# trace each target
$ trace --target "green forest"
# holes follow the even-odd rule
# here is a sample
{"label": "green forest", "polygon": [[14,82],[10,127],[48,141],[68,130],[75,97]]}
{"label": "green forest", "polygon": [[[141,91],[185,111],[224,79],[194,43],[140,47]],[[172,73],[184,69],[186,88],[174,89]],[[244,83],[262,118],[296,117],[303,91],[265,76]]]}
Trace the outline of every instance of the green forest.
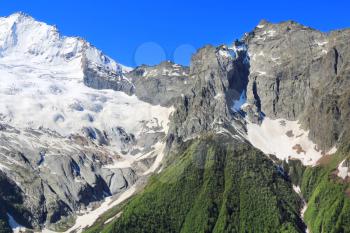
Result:
{"label": "green forest", "polygon": [[326,163],[315,167],[303,167],[299,161],[284,162],[271,159],[251,146],[233,142],[219,136],[209,136],[193,141],[187,149],[172,158],[171,165],[160,174],[154,175],[144,190],[125,205],[121,217],[106,225],[102,224],[96,225],[86,232],[91,233],[103,232],[114,233],[153,233],[194,233],[198,232],[205,233],[244,233],[263,232],[270,233],[305,232],[306,227],[300,216],[300,212],[303,206],[303,202],[299,195],[293,191],[292,185],[299,185],[308,204],[308,208],[305,214],[305,221],[312,233],[343,233],[350,232],[350,198],[346,193],[349,189],[349,184],[334,175],[335,170],[340,161],[347,156],[348,148],[343,148]]}

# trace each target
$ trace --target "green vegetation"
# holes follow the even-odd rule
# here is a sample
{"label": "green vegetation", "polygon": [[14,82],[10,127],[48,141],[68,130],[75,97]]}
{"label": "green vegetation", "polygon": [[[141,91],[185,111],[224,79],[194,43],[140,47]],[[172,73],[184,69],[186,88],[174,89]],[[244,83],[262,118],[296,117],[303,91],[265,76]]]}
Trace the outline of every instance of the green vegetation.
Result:
{"label": "green vegetation", "polygon": [[105,213],[100,216],[93,225],[84,231],[84,233],[106,233],[111,232],[111,230],[114,224],[113,221],[108,221],[110,220],[120,213],[128,200],[121,204],[112,208]]}
{"label": "green vegetation", "polygon": [[298,214],[301,208],[301,201],[297,194],[292,191],[292,184],[276,167],[272,161],[260,152],[248,145],[236,144],[232,142],[225,142],[223,138],[216,138],[208,137],[194,142],[161,174],[153,176],[143,192],[135,197],[126,205],[120,218],[105,228],[106,232],[131,233],[146,232],[183,233],[187,232],[191,233],[200,232],[210,233],[215,232],[219,233],[228,232],[291,233],[304,232],[304,225]]}
{"label": "green vegetation", "polygon": [[305,220],[313,233],[321,232],[324,233],[346,233],[350,232],[350,196],[345,192],[350,189],[350,185],[336,175],[336,169],[339,163],[348,155],[347,151],[341,150],[329,160],[326,164],[313,168],[309,167],[305,171],[301,188],[308,203],[308,208],[305,214]]}
{"label": "green vegetation", "polygon": [[[350,233],[350,183],[336,176],[336,170],[340,162],[349,156],[350,147],[341,147],[336,154],[325,158],[319,166],[313,167],[305,167],[297,160],[286,162],[279,161],[275,158],[269,158],[248,145],[236,144],[226,141],[222,138],[207,137],[193,142],[180,154],[171,158],[171,165],[160,174],[153,176],[144,191],[135,197],[123,207],[123,213],[120,218],[106,225],[102,224],[121,210],[108,213],[88,233],[122,233],[157,232],[171,233],[202,232],[206,233],[243,232],[264,232],[273,233],[304,232],[305,227],[299,216],[301,205],[300,200],[296,193],[292,191],[292,184],[301,186],[302,193],[308,204],[308,208],[305,214],[305,220],[312,233]],[[278,172],[277,165],[282,166],[288,177]]]}

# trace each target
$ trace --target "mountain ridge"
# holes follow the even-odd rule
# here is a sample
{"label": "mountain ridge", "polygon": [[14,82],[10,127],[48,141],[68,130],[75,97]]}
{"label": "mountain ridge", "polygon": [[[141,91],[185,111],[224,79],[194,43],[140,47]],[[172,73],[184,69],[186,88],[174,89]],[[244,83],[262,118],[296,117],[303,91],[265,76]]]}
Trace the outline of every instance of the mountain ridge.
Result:
{"label": "mountain ridge", "polygon": [[[0,193],[0,202],[6,207],[0,208],[0,216],[8,226],[8,215],[27,227],[44,230],[71,231],[91,226],[93,222],[79,221],[74,226],[77,211],[85,211],[88,215],[91,204],[97,204],[112,195],[120,197],[139,186],[143,187],[151,175],[162,180],[170,167],[176,170],[185,169],[187,175],[205,177],[200,197],[214,201],[209,212],[199,211],[198,228],[192,229],[189,220],[185,219],[183,231],[191,229],[195,232],[205,226],[209,233],[221,228],[232,221],[241,222],[242,226],[236,232],[242,232],[246,226],[244,221],[261,219],[261,213],[251,220],[250,212],[237,219],[226,215],[224,203],[230,202],[235,209],[238,194],[242,196],[244,206],[249,207],[246,201],[254,196],[242,195],[248,186],[249,175],[260,169],[275,178],[284,190],[276,197],[276,183],[262,180],[254,184],[262,190],[274,190],[268,194],[283,202],[293,200],[292,208],[283,208],[273,215],[275,220],[264,226],[251,226],[250,233],[273,228],[273,224],[286,221],[285,225],[279,227],[287,232],[301,232],[305,230],[301,220],[301,198],[293,190],[293,185],[301,185],[300,181],[292,183],[293,177],[283,171],[282,163],[299,159],[312,173],[320,158],[339,154],[347,136],[349,109],[347,56],[350,56],[349,48],[346,44],[350,36],[347,30],[326,34],[290,21],[281,24],[259,23],[255,30],[229,46],[204,46],[192,58],[190,68],[167,62],[154,66],[142,66],[127,70],[87,42],[83,42],[76,38],[60,37],[54,29],[35,36],[37,43],[25,43],[25,39],[12,35],[22,28],[24,32],[32,26],[26,22],[16,25],[0,21],[0,29],[9,31],[0,38],[2,76],[13,80],[1,83],[0,91],[3,101],[0,106],[1,120],[0,155],[5,159],[0,162],[1,178],[12,185],[14,190],[21,190],[23,202],[16,206],[11,195]],[[231,195],[226,195],[228,189],[220,183],[223,173],[227,177],[243,179],[239,190]],[[152,204],[169,206],[166,191],[159,193],[153,191],[168,184],[157,183],[154,187],[152,181],[144,190],[159,196],[165,202]],[[210,192],[204,192],[213,183],[224,190],[217,201]],[[222,162],[223,158],[230,158],[230,166],[236,170],[244,164],[246,174],[232,173]],[[248,148],[237,153],[238,159],[226,147],[225,141],[233,148]],[[122,216],[122,223],[115,222],[114,227],[128,226],[130,218]],[[186,150],[200,142],[204,157],[196,151]],[[189,216],[196,216],[199,204],[194,201],[187,204],[195,207]],[[193,155],[195,164],[181,166],[181,157],[191,161]],[[207,178],[206,172],[215,174],[218,180]],[[153,215],[143,208],[138,214]],[[215,147],[205,149],[206,140]],[[313,187],[303,184],[302,192]],[[40,200],[34,199],[32,193],[40,194]],[[346,168],[346,163],[342,163],[341,176]],[[11,17],[29,17],[20,13]],[[259,160],[264,160],[265,167],[260,167]],[[136,197],[141,199],[146,195],[142,192]],[[187,188],[191,189],[193,183],[190,179]],[[198,165],[198,171],[189,169]],[[138,206],[132,198],[131,205]],[[95,220],[100,216],[89,215]],[[40,28],[36,21],[34,29]],[[164,227],[169,219],[164,218]],[[266,152],[266,159],[260,151]],[[48,42],[50,50],[45,50]],[[320,124],[328,126],[323,129]],[[288,212],[288,220],[284,218]],[[150,228],[156,230],[151,223]]]}

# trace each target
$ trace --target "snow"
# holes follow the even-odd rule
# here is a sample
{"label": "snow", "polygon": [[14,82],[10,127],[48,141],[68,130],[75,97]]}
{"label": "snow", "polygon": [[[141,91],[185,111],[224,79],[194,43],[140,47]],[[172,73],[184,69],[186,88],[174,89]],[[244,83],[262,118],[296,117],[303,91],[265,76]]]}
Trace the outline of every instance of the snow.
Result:
{"label": "snow", "polygon": [[240,111],[243,106],[246,102],[247,101],[246,94],[245,90],[243,90],[241,94],[239,99],[234,101],[233,104],[232,108],[231,109],[236,112]]}
{"label": "snow", "polygon": [[328,43],[330,43],[326,40],[322,41],[315,40],[313,45],[320,53],[320,55],[323,55],[328,53],[327,46]]}
{"label": "snow", "polygon": [[129,96],[121,92],[116,92],[112,90],[97,90],[86,87],[83,82],[82,59],[84,57],[97,66],[102,66],[106,69],[116,72],[127,72],[131,69],[120,65],[91,45],[81,39],[73,37],[61,37],[55,27],[36,21],[32,18],[23,14],[15,14],[5,18],[0,18],[0,99],[0,112],[3,122],[19,129],[33,128],[37,129],[41,127],[55,131],[64,137],[72,134],[81,133],[83,128],[96,128],[107,133],[117,152],[119,145],[114,128],[123,127],[128,134],[133,133],[136,137],[141,133],[143,122],[157,119],[166,132],[169,115],[173,109],[152,105],[139,100],[136,96]]}
{"label": "snow", "polygon": [[268,73],[264,71],[256,71],[256,73],[258,73],[260,75],[266,75]]}
{"label": "snow", "polygon": [[321,150],[317,149],[317,145],[308,138],[308,131],[301,129],[300,124],[296,121],[290,121],[282,119],[273,120],[265,117],[260,125],[249,122],[247,122],[247,138],[251,143],[255,147],[267,154],[272,154],[282,160],[294,159],[298,159],[305,165],[316,165],[317,161],[323,156]]}
{"label": "snow", "polygon": [[335,154],[337,152],[337,148],[335,145],[329,152],[328,150],[328,154]]}
{"label": "snow", "polygon": [[277,65],[281,65],[282,63],[280,61],[281,58],[279,57],[273,57],[272,55],[271,60],[271,61],[277,64]]}
{"label": "snow", "polygon": [[338,176],[343,179],[347,179],[345,178],[350,177],[350,170],[347,166],[346,167],[344,163],[347,161],[345,160],[341,162],[338,167]]}
{"label": "snow", "polygon": [[7,17],[0,17],[0,56],[5,57],[11,56],[21,58],[25,57],[38,62],[44,62],[54,64],[61,64],[72,60],[81,59],[83,56],[91,62],[117,72],[121,72],[123,69],[128,71],[128,68],[118,64],[89,43],[77,37],[65,37],[60,35],[57,28],[38,21],[29,16],[22,13],[16,13]]}
{"label": "snow", "polygon": [[221,99],[225,97],[223,93],[217,93],[214,97],[214,99],[219,100],[217,99]]}
{"label": "snow", "polygon": [[276,31],[274,30],[270,30],[265,33],[270,37],[274,37],[272,36],[276,35]]}
{"label": "snow", "polygon": [[[82,64],[86,60],[98,68],[102,68],[118,74],[128,73],[133,69],[117,63],[87,42],[79,38],[73,37],[62,37],[55,27],[37,21],[21,12],[8,17],[0,19],[0,114],[2,123],[10,125],[24,132],[28,129],[43,129],[55,132],[64,137],[68,137],[73,134],[83,134],[83,128],[97,129],[106,133],[110,141],[110,145],[103,148],[109,152],[121,152],[121,147],[119,137],[115,131],[116,127],[122,127],[129,134],[133,134],[136,139],[142,134],[153,132],[151,124],[159,123],[159,132],[168,133],[169,116],[175,109],[158,106],[155,106],[139,100],[136,96],[130,96],[124,93],[111,90],[98,90],[90,88],[84,85]],[[77,218],[75,225],[68,232],[74,229],[81,229],[90,225],[104,212],[130,197],[135,191],[137,187],[132,187],[115,200],[111,196],[105,200],[100,207]],[[44,145],[54,149],[63,146],[74,149],[76,145],[70,145],[63,139],[58,142],[51,138],[38,136],[38,138],[21,133],[9,135],[12,145],[25,146],[29,148],[38,148]],[[152,156],[157,156],[155,163],[146,173],[155,172],[161,164],[163,157],[164,142],[158,142],[154,147]],[[127,154],[122,154],[120,159],[116,159],[110,167],[119,168],[130,167],[137,157]],[[5,158],[6,163],[16,163],[6,155],[0,154],[1,159]],[[40,165],[44,169],[46,156],[41,158]],[[0,170],[8,169],[5,164],[0,164]],[[182,75],[176,71],[173,75]],[[12,222],[15,227],[15,221],[9,217]],[[42,232],[53,232],[46,229]],[[75,182],[82,182],[76,178]],[[53,175],[57,171],[52,171]]]}
{"label": "snow", "polygon": [[[302,195],[301,191],[300,186],[297,186],[293,185],[293,190],[299,195],[303,202],[303,206],[304,205],[300,213],[302,220],[304,220],[304,216],[308,206],[307,205],[306,201],[305,200]],[[309,233],[310,231],[307,225],[306,224],[305,222],[306,227],[308,228],[305,231],[305,233]]]}
{"label": "snow", "polygon": [[10,171],[11,169],[6,166],[2,164],[0,164],[0,170],[5,171],[3,170],[7,170]]}
{"label": "snow", "polygon": [[[218,55],[220,55],[222,57],[232,59],[237,59],[239,56],[239,52],[246,51],[247,51],[247,47],[246,46],[244,43],[239,43],[239,41],[236,45],[236,43],[232,46],[230,47],[224,46],[218,51]],[[247,60],[247,58],[244,59]]]}
{"label": "snow", "polygon": [[104,222],[104,224],[107,224],[118,218],[122,215],[122,212],[119,213],[115,216],[111,217],[111,218]]}
{"label": "snow", "polygon": [[233,57],[231,53],[227,50],[220,50],[219,53],[220,56],[227,58],[232,58]]}
{"label": "snow", "polygon": [[178,76],[176,77],[186,76],[188,75],[185,70],[182,69],[182,66],[181,66],[177,64],[172,64],[170,68],[167,64],[167,66],[161,66],[147,67],[144,71],[142,75],[143,77],[148,78],[153,78],[161,76]]}
{"label": "snow", "polygon": [[297,186],[293,185],[293,190],[300,195],[301,195],[301,190],[299,186]]}
{"label": "snow", "polygon": [[[265,55],[263,51],[260,51],[257,55],[256,53],[252,54],[251,52],[248,52],[248,56],[253,60],[251,61],[254,61],[258,59],[262,59],[265,58]],[[259,57],[264,57],[262,58],[257,58]]]}
{"label": "snow", "polygon": [[165,142],[159,142],[155,145],[155,149],[153,153],[157,154],[156,160],[155,161],[151,167],[145,172],[144,173],[143,175],[147,175],[153,173],[161,166],[164,156],[164,151],[166,144]]}
{"label": "snow", "polygon": [[[88,227],[92,225],[101,215],[115,206],[116,206],[129,198],[136,192],[136,188],[137,187],[133,186],[126,191],[120,195],[117,199],[113,200],[113,196],[106,199],[105,200],[101,205],[101,206],[96,209],[86,213],[83,215],[77,217],[75,225],[66,231],[65,233],[70,233],[68,232],[76,231],[76,233],[79,233],[83,231],[83,229]],[[52,233],[52,231],[48,230],[44,230],[41,232],[46,233]]]}
{"label": "snow", "polygon": [[[304,206],[301,211],[301,217],[304,221],[305,217],[304,218],[305,214],[305,213],[308,207],[308,206],[304,201]],[[305,222],[306,227],[305,232],[306,233],[310,233],[311,232],[309,228],[306,224]]]}
{"label": "snow", "polygon": [[113,162],[115,163],[104,166],[103,167],[107,169],[113,169],[120,168],[120,169],[132,167],[132,163],[135,161],[134,157],[129,156],[125,156],[121,159],[119,159]]}
{"label": "snow", "polygon": [[133,69],[134,71],[134,68],[126,66],[120,64],[121,68],[122,68],[122,72],[124,73],[128,73],[132,71]]}
{"label": "snow", "polygon": [[143,121],[150,121],[156,118],[161,123],[163,127],[167,126],[170,109],[159,106],[155,106],[141,101],[134,96],[129,96],[124,93],[111,90],[97,90],[86,87],[81,81],[83,78],[77,80],[76,76],[80,76],[79,71],[72,71],[67,67],[60,67],[63,72],[53,71],[53,68],[30,64],[25,65],[21,64],[13,64],[9,65],[9,62],[0,58],[0,97],[2,100],[0,103],[0,113],[5,116],[3,122],[19,128],[37,128],[41,127],[48,128],[55,131],[64,136],[80,132],[85,127],[97,128],[107,132],[113,140],[116,136],[113,130],[116,127],[123,127],[128,133],[132,133],[137,136],[140,132]]}
{"label": "snow", "polygon": [[246,44],[242,43],[243,44],[234,44],[231,49],[235,51],[236,52],[246,51],[248,50]]}
{"label": "snow", "polygon": [[[298,192],[298,194],[302,200],[304,205],[300,213],[302,219],[304,220],[304,216],[307,209],[307,204],[305,200],[302,195],[300,187],[301,186],[297,186],[293,185],[293,189],[297,194]],[[305,233],[309,233],[310,231],[307,225],[307,230],[306,228]]]}
{"label": "snow", "polygon": [[316,44],[319,46],[323,46],[328,44],[328,41],[316,41]]}
{"label": "snow", "polygon": [[8,213],[7,213],[9,224],[13,232],[14,233],[19,233],[26,230],[26,228],[16,222],[16,220]]}

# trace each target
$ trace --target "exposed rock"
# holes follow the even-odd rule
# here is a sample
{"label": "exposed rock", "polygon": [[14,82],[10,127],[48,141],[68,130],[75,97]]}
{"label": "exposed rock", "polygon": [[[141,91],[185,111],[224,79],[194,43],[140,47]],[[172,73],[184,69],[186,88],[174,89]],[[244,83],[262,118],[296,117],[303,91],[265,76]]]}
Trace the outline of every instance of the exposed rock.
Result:
{"label": "exposed rock", "polygon": [[121,69],[116,71],[110,70],[103,66],[97,64],[90,61],[85,57],[83,57],[82,62],[83,71],[84,77],[84,84],[89,87],[97,89],[112,89],[116,91],[122,91],[129,95],[133,94],[135,89],[134,84],[129,81],[123,74]]}
{"label": "exposed rock", "polygon": [[282,118],[290,120],[300,120],[305,128],[310,130],[309,137],[317,143],[322,150],[328,150],[336,144],[345,130],[346,120],[350,117],[349,108],[349,68],[348,58],[350,51],[348,44],[350,34],[350,30],[335,31],[328,34],[306,27],[292,21],[274,24],[263,21],[250,33],[243,39],[248,46],[248,51],[250,58],[250,72],[247,93],[248,102],[257,106],[257,111],[261,112],[271,118]]}
{"label": "exposed rock", "polygon": [[[49,224],[58,222],[64,216],[68,217],[76,211],[85,208],[92,202],[100,201],[107,196],[120,193],[124,191],[136,182],[137,176],[134,170],[130,168],[114,168],[110,169],[104,166],[112,161],[111,155],[112,153],[103,147],[96,144],[92,141],[88,141],[82,146],[75,141],[78,137],[65,138],[41,131],[15,131],[9,125],[0,139],[1,150],[0,155],[1,161],[0,170],[6,178],[15,182],[7,187],[19,188],[23,194],[22,200],[22,208],[30,214],[22,219],[26,226],[39,227],[44,223]],[[25,135],[27,141],[19,141],[17,140]]]}
{"label": "exposed rock", "polygon": [[249,66],[245,62],[245,51],[241,51],[237,52],[224,46],[217,48],[210,46],[206,46],[198,51],[193,57],[191,63],[190,73],[189,77],[194,80],[194,85],[189,94],[183,96],[176,106],[176,110],[173,115],[171,121],[171,125],[169,137],[169,143],[183,141],[196,137],[201,133],[210,131],[219,128],[225,128],[232,131],[230,124],[233,119],[232,111],[231,107],[234,101],[238,100],[244,91],[248,80],[248,70]]}
{"label": "exposed rock", "polygon": [[189,68],[166,61],[156,66],[142,66],[138,67],[126,75],[132,82],[135,86],[135,94],[139,99],[144,101],[155,105],[168,106],[172,106],[177,99],[184,95],[189,93],[190,89],[193,85],[193,79],[189,78]]}
{"label": "exposed rock", "polygon": [[[63,110],[52,115],[53,121],[47,126],[58,127],[49,129],[30,123],[17,126],[3,123],[22,122],[25,118],[18,118],[10,111],[0,113],[0,187],[7,186],[16,201],[7,193],[0,191],[0,212],[8,211],[25,226],[40,228],[70,217],[77,211],[84,209],[93,202],[97,202],[110,195],[122,193],[137,181],[158,159],[159,149],[163,139],[167,136],[168,149],[176,150],[176,146],[186,146],[186,141],[207,133],[227,134],[238,139],[237,143],[246,142],[241,134],[245,127],[242,115],[246,114],[256,123],[265,116],[273,119],[300,120],[304,128],[309,130],[309,137],[316,142],[321,150],[327,150],[335,145],[349,129],[350,109],[349,49],[350,30],[337,31],[326,34],[290,21],[279,24],[273,24],[263,21],[241,41],[236,41],[232,47],[219,47],[207,46],[201,49],[193,56],[190,68],[166,62],[154,67],[142,66],[128,72],[88,43],[78,38],[61,38],[55,28],[42,24],[43,35],[33,38],[33,44],[25,44],[26,40],[18,40],[19,46],[15,43],[16,27],[3,28],[8,34],[1,48],[1,57],[12,55],[18,61],[18,55],[25,63],[34,55],[35,67],[25,67],[35,74],[36,69],[40,71],[35,79],[41,81],[45,78],[46,96],[41,89],[36,100],[44,96],[60,99],[71,85],[61,85],[51,80],[70,81],[79,91],[86,92],[94,89],[109,89],[137,96],[128,98],[119,95],[121,104],[112,105],[126,110],[126,115],[116,111],[108,115],[114,108],[106,108],[116,95],[102,95],[105,91],[90,94],[87,102],[84,98],[77,100],[74,91],[74,98],[66,105],[48,105],[50,109]],[[23,29],[30,31],[39,24],[24,14],[4,19],[10,26],[21,22]],[[59,124],[67,122],[72,111],[82,116],[69,125],[75,132],[65,137],[55,131],[65,128]],[[9,70],[8,74],[23,72],[17,64],[8,64],[5,60],[1,70]],[[172,108],[157,110],[154,105],[175,106],[175,111],[171,118],[169,132],[166,120]],[[151,103],[139,111],[145,119],[131,118],[138,113],[124,106],[132,105],[136,108],[143,106],[144,102]],[[23,90],[16,86],[7,89],[5,94],[12,98]],[[44,108],[43,103],[35,102],[35,114],[30,111],[31,117]],[[292,148],[300,155],[305,154],[305,150],[299,143]],[[72,72],[56,72],[53,67],[62,69],[72,64]],[[116,118],[125,124],[111,124],[108,120]],[[84,122],[77,131],[75,124],[78,119]],[[289,137],[299,137],[290,131],[285,133]],[[75,85],[77,80],[89,87]],[[96,113],[107,113],[107,120],[100,120],[106,115]],[[158,111],[159,116],[151,115],[152,111]],[[43,41],[45,46],[34,49]],[[22,208],[16,209],[11,203],[17,204]],[[29,83],[23,83],[22,88],[28,87]],[[43,69],[36,67],[41,61]]]}

